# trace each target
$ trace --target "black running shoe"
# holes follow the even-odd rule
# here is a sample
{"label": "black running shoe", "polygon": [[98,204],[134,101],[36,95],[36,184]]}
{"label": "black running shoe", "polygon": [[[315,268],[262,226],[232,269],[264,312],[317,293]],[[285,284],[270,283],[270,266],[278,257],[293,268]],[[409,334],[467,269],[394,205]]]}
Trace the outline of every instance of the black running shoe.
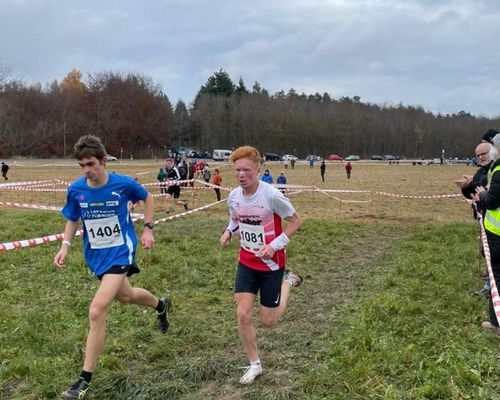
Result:
{"label": "black running shoe", "polygon": [[85,381],[80,377],[71,388],[68,389],[61,394],[62,399],[83,399],[90,385],[89,383]]}
{"label": "black running shoe", "polygon": [[168,313],[171,307],[171,300],[168,298],[162,298],[161,297],[160,302],[162,302],[164,307],[162,312],[157,312],[158,324],[160,331],[164,334],[168,331],[169,325],[168,317]]}

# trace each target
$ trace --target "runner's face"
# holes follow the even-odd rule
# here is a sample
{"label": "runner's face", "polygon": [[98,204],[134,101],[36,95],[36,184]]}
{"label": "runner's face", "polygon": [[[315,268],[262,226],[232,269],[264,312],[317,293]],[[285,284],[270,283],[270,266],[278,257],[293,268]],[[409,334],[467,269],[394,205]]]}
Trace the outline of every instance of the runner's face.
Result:
{"label": "runner's face", "polygon": [[236,161],[234,165],[235,172],[235,176],[238,183],[243,189],[247,189],[251,188],[258,183],[257,175],[259,170],[258,166],[251,160],[246,158],[243,158]]}
{"label": "runner's face", "polygon": [[97,182],[101,180],[105,174],[105,163],[104,159],[100,160],[93,156],[89,158],[85,157],[79,160],[78,164],[81,166],[84,173],[88,180],[92,182]]}

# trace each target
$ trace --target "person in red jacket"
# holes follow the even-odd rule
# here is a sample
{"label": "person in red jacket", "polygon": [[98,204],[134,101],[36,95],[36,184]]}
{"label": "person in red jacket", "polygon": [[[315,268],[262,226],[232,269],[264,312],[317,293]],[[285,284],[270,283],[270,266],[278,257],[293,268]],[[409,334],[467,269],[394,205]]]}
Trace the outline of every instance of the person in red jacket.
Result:
{"label": "person in red jacket", "polygon": [[347,178],[350,179],[351,175],[352,166],[350,162],[349,162],[345,165],[346,175],[347,173]]}

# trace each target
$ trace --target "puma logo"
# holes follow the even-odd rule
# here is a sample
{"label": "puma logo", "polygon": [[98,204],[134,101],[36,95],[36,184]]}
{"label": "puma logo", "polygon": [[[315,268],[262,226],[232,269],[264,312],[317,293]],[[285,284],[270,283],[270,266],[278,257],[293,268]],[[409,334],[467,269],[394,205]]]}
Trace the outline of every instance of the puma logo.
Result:
{"label": "puma logo", "polygon": [[111,194],[119,197],[120,199],[121,197],[121,196],[119,192],[112,191]]}

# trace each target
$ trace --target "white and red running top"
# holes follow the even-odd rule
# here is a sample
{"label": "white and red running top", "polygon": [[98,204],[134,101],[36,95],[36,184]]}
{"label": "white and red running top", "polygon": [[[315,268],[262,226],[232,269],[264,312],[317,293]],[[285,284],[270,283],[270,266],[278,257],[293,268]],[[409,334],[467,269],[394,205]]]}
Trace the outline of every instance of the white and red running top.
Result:
{"label": "white and red running top", "polygon": [[283,269],[286,264],[285,250],[277,250],[271,260],[264,260],[257,256],[260,250],[282,233],[282,218],[290,217],[295,214],[295,209],[288,199],[278,190],[269,184],[259,181],[259,185],[255,193],[251,196],[245,196],[241,187],[237,187],[229,194],[228,205],[230,216],[230,225],[235,227],[234,232],[239,226],[240,242],[239,262],[250,268],[265,271]]}

